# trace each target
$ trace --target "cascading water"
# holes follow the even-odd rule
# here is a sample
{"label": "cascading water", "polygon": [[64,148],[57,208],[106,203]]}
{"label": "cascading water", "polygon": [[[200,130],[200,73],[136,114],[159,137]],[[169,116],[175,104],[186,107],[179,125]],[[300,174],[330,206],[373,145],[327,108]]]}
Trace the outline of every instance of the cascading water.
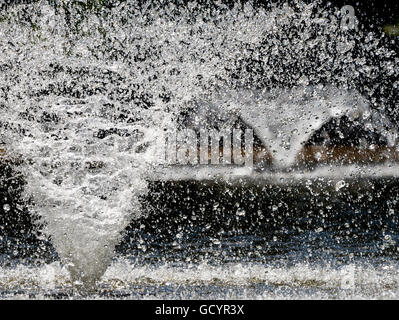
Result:
{"label": "cascading water", "polygon": [[[289,167],[303,142],[331,116],[381,108],[391,112],[395,103],[399,60],[384,37],[363,31],[342,29],[340,10],[317,3],[305,4],[300,1],[263,8],[251,4],[215,5],[148,3],[140,4],[122,3],[109,7],[97,5],[86,7],[76,2],[53,1],[13,6],[1,12],[0,26],[1,68],[0,78],[1,140],[5,145],[7,158],[22,160],[18,167],[27,183],[24,190],[25,199],[31,201],[30,210],[40,216],[46,232],[76,286],[93,289],[111,262],[115,249],[131,219],[141,217],[141,198],[147,195],[153,169],[163,160],[164,130],[174,126],[177,115],[193,101],[200,99],[214,102],[226,112],[233,112],[253,127],[270,149],[277,149],[277,167]],[[272,120],[269,127],[262,126],[265,119]],[[347,110],[348,102],[355,109]]]}

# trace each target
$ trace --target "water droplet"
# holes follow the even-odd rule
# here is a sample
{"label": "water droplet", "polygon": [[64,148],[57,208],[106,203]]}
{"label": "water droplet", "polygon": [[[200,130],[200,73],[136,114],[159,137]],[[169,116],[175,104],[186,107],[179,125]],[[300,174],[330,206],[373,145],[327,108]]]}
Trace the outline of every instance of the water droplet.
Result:
{"label": "water droplet", "polygon": [[221,243],[221,241],[217,239],[214,239],[212,240],[213,244],[218,245],[222,244]]}
{"label": "water droplet", "polygon": [[346,185],[345,181],[343,180],[341,180],[337,182],[335,186],[335,190],[338,191],[345,187]]}

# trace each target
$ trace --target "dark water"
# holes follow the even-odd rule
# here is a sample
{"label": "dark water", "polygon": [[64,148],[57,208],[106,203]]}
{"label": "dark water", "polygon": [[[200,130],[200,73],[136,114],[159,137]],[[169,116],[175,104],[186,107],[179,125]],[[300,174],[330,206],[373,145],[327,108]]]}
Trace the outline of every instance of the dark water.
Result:
{"label": "dark water", "polygon": [[308,257],[327,254],[346,259],[350,256],[369,257],[381,256],[396,259],[398,255],[398,211],[399,180],[392,178],[357,181],[347,180],[346,186],[336,192],[337,181],[306,180],[293,185],[275,185],[264,182],[244,181],[232,184],[221,181],[190,181],[153,183],[148,197],[144,203],[147,218],[133,221],[124,240],[117,249],[121,252],[134,253],[141,246],[134,243],[146,243],[148,259],[162,254],[171,255],[171,259],[180,260],[192,255],[194,259],[201,259],[206,256],[225,261],[248,260],[262,261],[266,259],[290,255]]}

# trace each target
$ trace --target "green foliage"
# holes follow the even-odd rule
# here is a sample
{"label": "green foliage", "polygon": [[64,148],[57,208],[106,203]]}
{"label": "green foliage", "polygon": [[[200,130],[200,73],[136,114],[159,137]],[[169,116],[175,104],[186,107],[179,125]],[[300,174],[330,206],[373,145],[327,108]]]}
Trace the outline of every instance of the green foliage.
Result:
{"label": "green foliage", "polygon": [[398,23],[395,25],[388,25],[384,26],[384,31],[387,35],[394,36],[399,36],[399,20]]}

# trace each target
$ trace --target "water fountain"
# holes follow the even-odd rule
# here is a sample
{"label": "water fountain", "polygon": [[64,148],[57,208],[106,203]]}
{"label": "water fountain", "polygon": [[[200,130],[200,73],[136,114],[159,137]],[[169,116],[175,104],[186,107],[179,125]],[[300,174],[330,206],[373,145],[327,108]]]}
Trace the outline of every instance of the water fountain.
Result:
{"label": "water fountain", "polygon": [[[158,173],[158,179],[169,180],[206,179],[210,175],[228,178],[236,175],[241,178],[255,175],[260,178],[257,172],[263,171],[262,178],[268,178],[276,173],[278,177],[284,172],[291,171],[292,176],[302,168],[301,163],[309,167],[312,163],[321,164],[329,159],[334,160],[340,171],[344,164],[367,163],[372,166],[382,162],[394,164],[398,162],[397,131],[385,112],[371,109],[368,103],[359,93],[347,91],[329,86],[317,88],[308,86],[287,90],[287,89],[271,93],[267,91],[239,90],[214,94],[211,102],[200,100],[196,104],[200,106],[179,118],[182,128],[188,128],[198,133],[197,141],[187,141],[188,145],[183,146],[179,144],[166,147],[166,160],[171,147],[185,149],[192,144],[197,150],[201,130],[206,128],[209,136],[211,130],[219,131],[219,141],[223,130],[228,132],[231,144],[232,128],[243,126],[254,130],[254,134],[259,139],[255,163],[255,168],[243,168],[243,165],[226,165],[221,162],[211,163],[209,154],[207,164],[198,166],[199,160],[188,166],[174,165],[162,166]],[[343,133],[336,126],[328,130],[340,132],[342,139],[346,138],[348,146],[341,150],[339,145],[306,148],[306,145],[327,123],[347,118],[347,124],[360,130],[360,141],[349,142],[350,135],[355,135],[346,128]],[[384,147],[377,148],[375,143],[365,141],[372,136],[378,136],[378,140],[383,140]],[[233,153],[229,145],[228,155],[229,163],[235,163],[231,159]],[[218,152],[220,156],[224,154],[224,145]],[[243,146],[241,151],[244,155],[246,151]],[[209,142],[208,149],[214,148]],[[199,157],[201,149],[195,154]],[[263,164],[268,163],[267,169]]]}
{"label": "water fountain", "polygon": [[209,101],[228,113],[234,113],[254,129],[258,136],[274,155],[276,172],[291,167],[305,141],[331,117],[344,115],[355,119],[361,117],[373,130],[377,128],[393,146],[396,142],[390,118],[381,119],[382,106],[388,114],[396,101],[394,89],[398,87],[398,58],[387,46],[385,38],[357,29],[353,31],[342,29],[340,9],[295,1],[290,5],[277,4],[269,8],[257,7],[253,4],[213,5],[205,8],[195,3],[184,5],[157,3],[134,4],[123,3],[111,8],[99,6],[88,8],[73,2],[54,1],[13,6],[1,12],[0,43],[1,48],[0,103],[1,140],[9,161],[18,159],[16,168],[26,180],[23,197],[29,204],[30,214],[39,216],[44,233],[53,245],[69,275],[60,272],[61,278],[70,277],[74,286],[90,291],[96,289],[101,278],[110,281],[126,266],[114,265],[104,274],[111,263],[115,248],[132,219],[140,219],[143,213],[141,199],[152,195],[150,183],[157,179],[157,170],[163,157],[164,129],[174,127],[178,114],[194,101]]}

